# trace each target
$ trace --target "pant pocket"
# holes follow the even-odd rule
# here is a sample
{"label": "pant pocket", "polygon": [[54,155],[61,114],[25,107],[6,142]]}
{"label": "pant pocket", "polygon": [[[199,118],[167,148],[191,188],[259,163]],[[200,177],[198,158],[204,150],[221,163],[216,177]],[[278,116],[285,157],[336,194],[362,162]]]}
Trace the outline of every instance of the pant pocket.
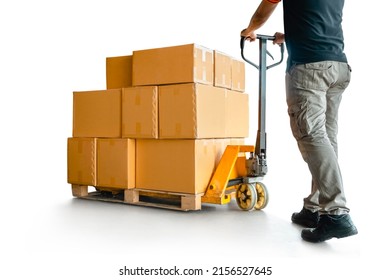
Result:
{"label": "pant pocket", "polygon": [[343,66],[344,68],[342,74],[343,72],[343,75],[340,73],[341,80],[339,84],[339,87],[343,90],[344,90],[349,86],[351,79],[351,74],[352,70],[350,66],[346,63],[344,63]]}
{"label": "pant pocket", "polygon": [[290,124],[293,135],[296,139],[297,140],[299,140],[306,136],[307,136],[308,132],[307,111],[305,102],[300,103],[289,106],[288,111],[288,112],[290,119]]}
{"label": "pant pocket", "polygon": [[290,73],[292,81],[293,81],[294,87],[301,88],[319,90],[325,90],[329,87],[332,82],[330,71],[332,67],[332,64],[326,61],[323,62],[309,63],[295,66]]}

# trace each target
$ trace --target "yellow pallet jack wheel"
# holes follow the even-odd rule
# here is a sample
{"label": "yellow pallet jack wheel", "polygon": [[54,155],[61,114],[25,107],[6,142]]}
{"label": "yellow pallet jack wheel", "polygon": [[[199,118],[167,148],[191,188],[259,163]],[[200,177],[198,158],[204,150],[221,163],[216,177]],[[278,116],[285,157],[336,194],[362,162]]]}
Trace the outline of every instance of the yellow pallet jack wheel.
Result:
{"label": "yellow pallet jack wheel", "polygon": [[243,210],[248,211],[253,210],[257,202],[257,191],[254,183],[245,183],[240,185],[239,185],[236,191],[236,201],[239,207]]}
{"label": "yellow pallet jack wheel", "polygon": [[268,191],[266,187],[263,183],[259,182],[257,182],[256,185],[257,201],[254,207],[256,210],[260,210],[265,208],[267,206],[269,199],[269,195]]}
{"label": "yellow pallet jack wheel", "polygon": [[269,199],[268,190],[264,184],[259,182],[254,183],[246,183],[239,185],[236,191],[236,200],[237,204],[242,210],[249,211],[254,210],[252,209],[259,210],[263,209],[267,206]]}

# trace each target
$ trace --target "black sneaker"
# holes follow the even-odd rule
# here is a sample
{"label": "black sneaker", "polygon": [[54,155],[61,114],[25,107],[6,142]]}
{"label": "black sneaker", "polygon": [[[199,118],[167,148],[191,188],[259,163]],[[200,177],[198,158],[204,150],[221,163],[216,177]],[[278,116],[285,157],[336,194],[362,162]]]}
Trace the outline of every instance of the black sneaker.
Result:
{"label": "black sneaker", "polygon": [[301,237],[306,241],[313,242],[322,242],[334,238],[342,238],[354,235],[356,235],[358,232],[351,219],[349,214],[342,215],[321,215],[319,221],[318,226],[313,229],[303,229],[301,233]]}
{"label": "black sneaker", "polygon": [[318,212],[313,212],[303,207],[301,211],[293,213],[291,219],[293,223],[298,224],[302,226],[313,228],[317,227],[319,219],[319,215]]}

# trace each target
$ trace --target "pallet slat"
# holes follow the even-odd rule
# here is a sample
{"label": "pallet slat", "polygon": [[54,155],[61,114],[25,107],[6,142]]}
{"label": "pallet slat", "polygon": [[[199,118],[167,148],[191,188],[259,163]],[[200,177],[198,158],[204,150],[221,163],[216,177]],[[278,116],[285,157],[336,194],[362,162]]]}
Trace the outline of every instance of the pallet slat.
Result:
{"label": "pallet slat", "polygon": [[73,196],[84,199],[127,204],[134,205],[154,207],[167,209],[184,211],[201,210],[201,198],[203,194],[191,194],[167,192],[141,189],[134,189],[122,190],[115,194],[104,191],[98,191],[88,192],[88,186],[78,185],[72,185],[72,192]]}

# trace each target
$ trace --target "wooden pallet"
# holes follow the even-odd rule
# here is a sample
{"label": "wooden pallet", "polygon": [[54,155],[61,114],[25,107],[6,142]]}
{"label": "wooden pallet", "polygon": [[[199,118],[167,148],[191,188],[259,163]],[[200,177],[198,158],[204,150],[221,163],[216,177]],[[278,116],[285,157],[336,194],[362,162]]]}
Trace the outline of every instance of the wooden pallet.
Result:
{"label": "wooden pallet", "polygon": [[168,192],[150,190],[140,189],[135,189],[119,190],[115,193],[104,191],[98,191],[88,192],[88,186],[72,184],[72,194],[76,197],[91,200],[96,200],[100,201],[121,203],[135,205],[154,207],[167,209],[184,211],[201,210],[201,198],[203,194],[197,194],[193,195],[189,194]]}

